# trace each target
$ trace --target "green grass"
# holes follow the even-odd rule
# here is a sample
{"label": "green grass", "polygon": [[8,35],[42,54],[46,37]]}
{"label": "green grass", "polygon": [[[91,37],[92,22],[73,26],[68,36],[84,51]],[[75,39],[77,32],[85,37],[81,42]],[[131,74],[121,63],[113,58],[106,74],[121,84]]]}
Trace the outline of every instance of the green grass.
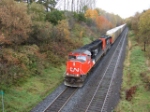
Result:
{"label": "green grass", "polygon": [[[65,70],[65,66],[61,66],[60,68],[49,67],[51,68],[45,70],[43,75],[42,76],[38,76],[32,77],[26,80],[28,81],[24,83],[19,86],[11,87],[6,89],[4,96],[5,112],[27,112],[31,110],[37,103],[41,101],[49,94],[61,83],[63,79],[63,75]],[[0,103],[0,110],[1,108],[1,101]]]}
{"label": "green grass", "polygon": [[[131,41],[132,45],[131,44],[130,49],[128,45],[126,59],[124,63],[123,80],[121,91],[121,98],[120,102],[115,110],[117,112],[150,112],[150,90],[149,92],[146,88],[145,90],[145,84],[142,80],[141,76],[140,75],[141,73],[147,71],[147,67],[145,61],[146,63],[146,58],[143,51],[142,51],[140,46],[136,43],[134,35],[130,32],[129,41]],[[131,101],[128,101],[125,99],[126,95],[125,96],[126,90],[135,85],[137,86],[137,88],[136,92]],[[127,64],[127,62],[129,63],[131,64]],[[131,55],[128,55],[129,54]]]}

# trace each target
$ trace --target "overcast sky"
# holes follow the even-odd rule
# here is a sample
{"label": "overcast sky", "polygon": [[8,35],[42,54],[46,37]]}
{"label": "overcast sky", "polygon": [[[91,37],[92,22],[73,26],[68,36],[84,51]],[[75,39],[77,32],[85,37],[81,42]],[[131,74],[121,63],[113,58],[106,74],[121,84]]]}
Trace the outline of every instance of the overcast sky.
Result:
{"label": "overcast sky", "polygon": [[100,8],[106,11],[106,12],[115,13],[113,14],[118,14],[120,17],[125,18],[132,16],[137,12],[141,12],[146,9],[149,9],[150,7],[150,0],[96,0],[96,7],[99,8]]}

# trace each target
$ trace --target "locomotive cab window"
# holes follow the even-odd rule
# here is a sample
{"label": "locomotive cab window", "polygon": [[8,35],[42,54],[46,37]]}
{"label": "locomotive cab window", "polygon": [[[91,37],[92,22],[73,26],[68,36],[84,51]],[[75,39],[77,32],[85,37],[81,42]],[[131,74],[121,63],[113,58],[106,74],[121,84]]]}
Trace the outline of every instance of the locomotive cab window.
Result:
{"label": "locomotive cab window", "polygon": [[68,56],[69,60],[76,59],[76,56],[70,55],[69,54],[69,58]]}
{"label": "locomotive cab window", "polygon": [[80,61],[84,61],[82,62],[86,61],[86,56],[77,56],[76,59]]}

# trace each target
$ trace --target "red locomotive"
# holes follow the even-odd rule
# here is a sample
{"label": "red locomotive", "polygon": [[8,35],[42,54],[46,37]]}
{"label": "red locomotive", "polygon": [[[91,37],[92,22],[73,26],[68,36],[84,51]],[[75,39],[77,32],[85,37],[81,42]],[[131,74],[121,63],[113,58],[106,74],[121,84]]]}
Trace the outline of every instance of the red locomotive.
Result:
{"label": "red locomotive", "polygon": [[64,82],[64,83],[66,86],[75,87],[82,87],[85,79],[87,75],[91,69],[95,64],[102,56],[106,54],[107,50],[111,48],[111,44],[112,45],[123,30],[126,25],[125,24],[110,30],[105,33],[108,35],[105,35],[89,44],[86,45],[70,53],[69,54],[69,58],[67,62],[66,71]]}

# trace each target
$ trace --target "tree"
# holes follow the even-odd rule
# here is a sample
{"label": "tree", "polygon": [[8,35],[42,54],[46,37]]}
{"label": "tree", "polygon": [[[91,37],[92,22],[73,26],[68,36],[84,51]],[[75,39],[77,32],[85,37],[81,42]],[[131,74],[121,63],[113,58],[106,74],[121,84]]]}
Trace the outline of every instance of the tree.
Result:
{"label": "tree", "polygon": [[60,2],[58,2],[57,7],[58,9],[65,10],[73,11],[76,12],[74,11],[79,12],[83,12],[84,13],[85,12],[85,8],[88,9],[88,8],[93,9],[95,6],[95,0],[60,0]]}
{"label": "tree", "polygon": [[58,10],[54,10],[52,11],[47,13],[46,17],[46,21],[47,20],[53,24],[56,25],[59,23],[57,22],[63,19],[64,19],[63,12]]}
{"label": "tree", "polygon": [[50,8],[51,11],[54,10],[56,3],[57,5],[57,0],[38,0],[38,2],[44,5],[46,9],[47,13],[48,12]]}
{"label": "tree", "polygon": [[95,21],[97,26],[98,26],[99,30],[100,28],[101,33],[105,33],[105,31],[111,28],[112,28],[112,24],[103,16],[98,16]]}
{"label": "tree", "polygon": [[97,10],[88,9],[85,14],[85,17],[95,19],[97,16],[98,18],[98,14]]}
{"label": "tree", "polygon": [[150,23],[150,9],[144,12],[143,13],[140,18],[138,26],[140,35],[140,39],[144,44],[144,51],[146,51],[146,46],[149,42],[150,44],[150,27],[149,29]]}
{"label": "tree", "polygon": [[74,18],[78,21],[84,21],[85,23],[86,19],[84,15],[84,13],[78,13],[74,12]]}
{"label": "tree", "polygon": [[131,24],[132,29],[135,31],[136,34],[138,31],[138,24],[140,17],[140,13],[137,12],[132,19]]}
{"label": "tree", "polygon": [[15,0],[13,1],[22,2],[28,2],[26,3],[30,4],[37,1],[38,0]]}

